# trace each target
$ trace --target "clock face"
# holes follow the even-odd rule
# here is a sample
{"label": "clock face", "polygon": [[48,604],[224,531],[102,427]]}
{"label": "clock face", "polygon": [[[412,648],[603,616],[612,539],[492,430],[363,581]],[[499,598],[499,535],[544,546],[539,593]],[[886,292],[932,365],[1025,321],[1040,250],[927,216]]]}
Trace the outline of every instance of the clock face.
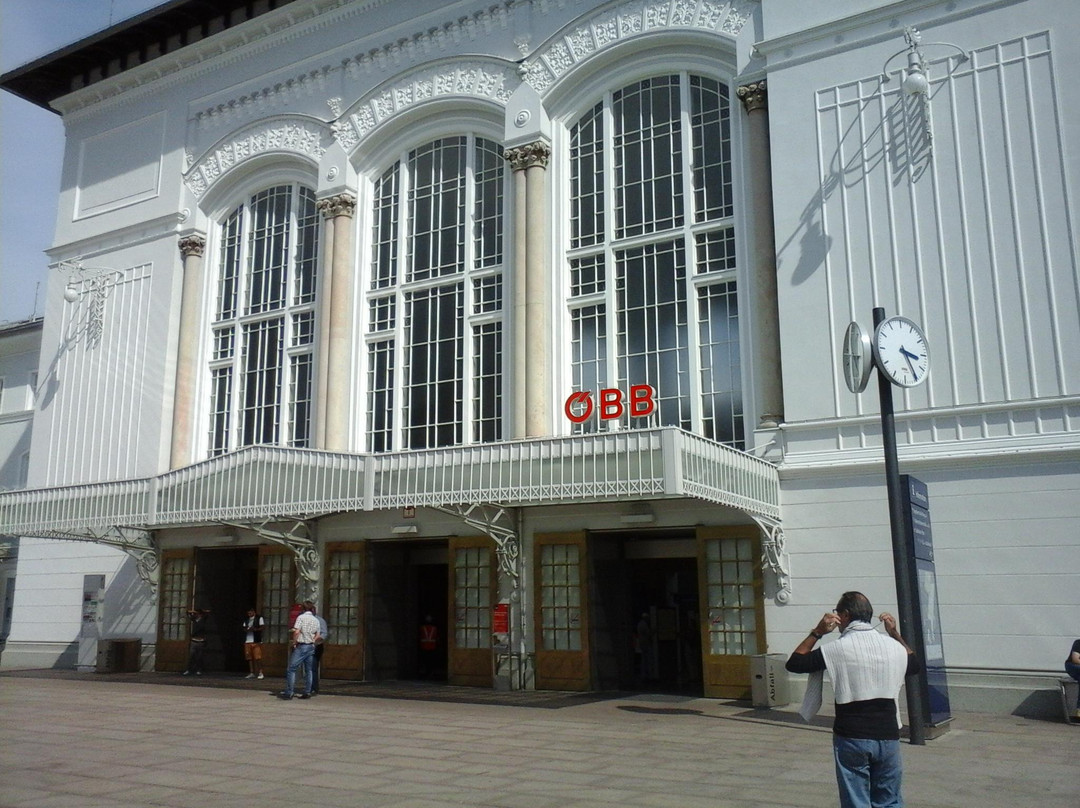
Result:
{"label": "clock face", "polygon": [[855,321],[848,326],[845,334],[842,347],[842,363],[846,385],[854,393],[860,393],[865,389],[872,366],[870,338]]}
{"label": "clock face", "polygon": [[927,342],[921,330],[914,322],[903,317],[892,317],[881,322],[876,331],[873,343],[874,356],[878,369],[897,385],[905,387],[913,387],[924,382],[929,370],[929,350]]}

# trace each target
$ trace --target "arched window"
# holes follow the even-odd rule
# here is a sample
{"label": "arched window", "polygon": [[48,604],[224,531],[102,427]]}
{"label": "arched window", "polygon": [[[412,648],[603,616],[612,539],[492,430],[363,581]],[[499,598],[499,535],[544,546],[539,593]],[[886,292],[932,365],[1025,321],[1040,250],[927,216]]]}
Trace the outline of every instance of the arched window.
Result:
{"label": "arched window", "polygon": [[245,446],[260,444],[308,446],[311,426],[313,359],[316,330],[314,305],[319,228],[314,192],[297,184],[283,184],[258,192],[230,213],[220,225],[218,244],[218,275],[212,319],[212,340],[210,352],[210,401],[209,454],[213,456]]}
{"label": "arched window", "polygon": [[505,170],[501,147],[490,141],[469,135],[441,138],[406,153],[375,181],[371,280],[367,295],[368,411],[367,433],[370,451],[439,447],[501,440],[503,432],[503,221]]}
{"label": "arched window", "polygon": [[[570,131],[569,307],[574,390],[593,391],[613,387],[626,391],[631,385],[648,384],[656,388],[659,423],[681,427],[738,447],[744,445],[739,344],[729,95],[727,86],[713,79],[683,73],[646,79],[611,93],[575,122]],[[598,429],[592,419],[578,429]]]}

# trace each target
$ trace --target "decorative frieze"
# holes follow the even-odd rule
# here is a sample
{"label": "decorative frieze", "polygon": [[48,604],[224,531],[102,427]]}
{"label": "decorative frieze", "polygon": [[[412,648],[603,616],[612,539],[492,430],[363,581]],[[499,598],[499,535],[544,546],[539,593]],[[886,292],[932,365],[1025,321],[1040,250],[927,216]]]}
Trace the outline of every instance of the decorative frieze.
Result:
{"label": "decorative frieze", "polygon": [[424,68],[404,77],[391,87],[380,89],[377,93],[362,100],[331,125],[333,135],[346,151],[350,151],[370,132],[388,120],[422,103],[441,97],[467,97],[483,99],[505,107],[519,81],[513,66],[493,60],[477,61],[472,60]]}
{"label": "decorative frieze", "polygon": [[523,64],[522,71],[525,81],[542,94],[577,64],[618,42],[660,30],[701,30],[735,36],[742,30],[758,0],[636,0],[617,7],[604,10],[585,22],[576,24]]}
{"label": "decorative frieze", "polygon": [[201,158],[186,172],[185,183],[195,196],[200,196],[222,175],[235,166],[258,155],[274,152],[291,153],[305,157],[317,163],[325,152],[323,144],[324,134],[317,122],[308,120],[299,121],[278,119],[244,131],[221,143]]}

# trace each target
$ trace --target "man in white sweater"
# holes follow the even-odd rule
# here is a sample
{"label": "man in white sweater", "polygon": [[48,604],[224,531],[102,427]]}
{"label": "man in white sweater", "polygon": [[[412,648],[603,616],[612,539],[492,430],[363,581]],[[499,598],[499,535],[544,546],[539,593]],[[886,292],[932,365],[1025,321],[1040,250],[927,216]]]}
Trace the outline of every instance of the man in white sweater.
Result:
{"label": "man in white sweater", "polygon": [[[833,734],[836,775],[842,808],[902,808],[901,783],[902,770],[899,741],[901,724],[897,698],[906,676],[919,672],[920,662],[900,634],[893,616],[885,612],[879,617],[888,636],[875,631],[872,625],[873,608],[866,596],[858,592],[846,592],[841,597],[834,612],[825,613],[817,625],[792,653],[786,665],[788,672],[812,674],[802,712],[808,721],[820,703],[820,678],[827,669],[833,684],[836,707]],[[838,639],[815,648],[818,641],[838,627],[841,633]]]}

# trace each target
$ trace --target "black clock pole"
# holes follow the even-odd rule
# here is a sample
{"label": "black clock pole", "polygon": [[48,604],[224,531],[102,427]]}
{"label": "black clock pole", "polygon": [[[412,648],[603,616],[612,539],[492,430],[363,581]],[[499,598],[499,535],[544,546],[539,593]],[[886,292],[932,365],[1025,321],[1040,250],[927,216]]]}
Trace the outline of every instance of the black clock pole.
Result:
{"label": "black clock pole", "polygon": [[[892,382],[878,367],[878,379],[882,432],[896,591],[901,629],[913,643],[915,635],[921,632],[921,627],[917,625],[914,606],[915,592],[908,555],[908,544],[903,513],[903,493],[900,479],[895,428]],[[917,675],[905,679],[910,744],[925,745],[926,739],[925,726]],[[886,319],[884,308],[876,307],[872,310],[874,330]]]}

